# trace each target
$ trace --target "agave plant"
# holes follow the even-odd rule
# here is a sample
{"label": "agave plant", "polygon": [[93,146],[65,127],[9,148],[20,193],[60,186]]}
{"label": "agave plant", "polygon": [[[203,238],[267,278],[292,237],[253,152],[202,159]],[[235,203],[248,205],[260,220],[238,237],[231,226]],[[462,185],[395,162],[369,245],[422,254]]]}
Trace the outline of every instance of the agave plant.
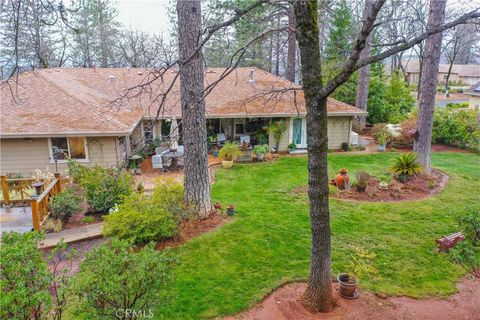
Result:
{"label": "agave plant", "polygon": [[242,155],[242,151],[240,149],[239,145],[235,143],[225,143],[221,149],[219,153],[219,157],[227,161],[231,161],[238,157],[238,156]]}
{"label": "agave plant", "polygon": [[411,152],[405,153],[395,158],[392,165],[391,170],[395,173],[401,175],[406,175],[410,176],[421,173],[423,169],[421,165],[418,161],[417,154]]}

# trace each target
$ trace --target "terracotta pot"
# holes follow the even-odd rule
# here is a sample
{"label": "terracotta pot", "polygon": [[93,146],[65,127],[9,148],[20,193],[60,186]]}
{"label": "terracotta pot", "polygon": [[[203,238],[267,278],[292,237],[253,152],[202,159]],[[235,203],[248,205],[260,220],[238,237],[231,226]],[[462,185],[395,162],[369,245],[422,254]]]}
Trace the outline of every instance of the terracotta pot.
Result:
{"label": "terracotta pot", "polygon": [[342,190],[346,189],[349,184],[349,180],[348,171],[347,169],[341,169],[336,177],[335,181],[338,188]]}
{"label": "terracotta pot", "polygon": [[233,160],[230,161],[226,160],[222,160],[222,167],[226,169],[228,169],[232,168],[233,164]]}
{"label": "terracotta pot", "polygon": [[338,274],[337,279],[339,286],[339,294],[343,297],[349,299],[354,299],[358,297],[358,294],[356,290],[359,282],[357,278],[355,277],[353,283],[349,282],[349,275],[344,273],[339,275]]}

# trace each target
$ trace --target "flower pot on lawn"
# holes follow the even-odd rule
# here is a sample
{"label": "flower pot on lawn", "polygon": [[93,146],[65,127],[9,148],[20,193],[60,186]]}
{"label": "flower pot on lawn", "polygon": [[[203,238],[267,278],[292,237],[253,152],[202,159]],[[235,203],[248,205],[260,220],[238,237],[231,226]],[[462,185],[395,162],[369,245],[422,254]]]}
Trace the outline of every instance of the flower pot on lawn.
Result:
{"label": "flower pot on lawn", "polygon": [[377,147],[377,151],[382,152],[384,152],[386,149],[386,145],[379,144]]}
{"label": "flower pot on lawn", "polygon": [[232,168],[233,164],[234,161],[232,160],[222,160],[222,167],[226,169],[228,169]]}
{"label": "flower pot on lawn", "polygon": [[349,299],[354,299],[358,297],[357,287],[359,282],[357,277],[352,277],[348,274],[344,273],[337,275],[337,279],[339,287],[339,294],[343,297]]}
{"label": "flower pot on lawn", "polygon": [[265,155],[264,153],[260,153],[258,154],[257,155],[257,160],[260,161],[264,161]]}
{"label": "flower pot on lawn", "polygon": [[350,179],[348,175],[348,170],[344,168],[342,168],[339,172],[339,174],[337,175],[335,180],[337,188],[341,190],[344,190],[348,188]]}

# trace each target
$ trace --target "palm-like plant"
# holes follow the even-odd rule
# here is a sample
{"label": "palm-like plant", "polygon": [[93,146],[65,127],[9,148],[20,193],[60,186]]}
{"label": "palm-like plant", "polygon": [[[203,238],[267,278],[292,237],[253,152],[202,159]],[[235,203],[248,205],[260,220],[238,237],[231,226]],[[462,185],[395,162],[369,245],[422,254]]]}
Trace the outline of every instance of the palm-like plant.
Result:
{"label": "palm-like plant", "polygon": [[421,173],[423,169],[421,165],[418,161],[417,154],[410,152],[398,156],[394,160],[391,169],[394,173],[401,175],[406,175],[410,176]]}
{"label": "palm-like plant", "polygon": [[234,143],[225,143],[219,152],[219,157],[227,161],[231,161],[242,154],[242,153],[238,144]]}

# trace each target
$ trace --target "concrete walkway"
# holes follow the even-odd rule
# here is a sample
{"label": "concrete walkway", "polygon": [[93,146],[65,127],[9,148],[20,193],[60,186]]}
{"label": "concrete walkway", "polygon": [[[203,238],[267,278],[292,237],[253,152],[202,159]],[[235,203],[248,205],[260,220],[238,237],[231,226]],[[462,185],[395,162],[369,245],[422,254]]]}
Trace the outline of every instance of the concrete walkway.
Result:
{"label": "concrete walkway", "polygon": [[53,233],[47,234],[45,240],[39,246],[44,249],[49,248],[56,246],[59,241],[63,239],[65,243],[72,243],[102,237],[102,233],[103,223],[96,223],[76,228],[63,230],[64,231]]}

